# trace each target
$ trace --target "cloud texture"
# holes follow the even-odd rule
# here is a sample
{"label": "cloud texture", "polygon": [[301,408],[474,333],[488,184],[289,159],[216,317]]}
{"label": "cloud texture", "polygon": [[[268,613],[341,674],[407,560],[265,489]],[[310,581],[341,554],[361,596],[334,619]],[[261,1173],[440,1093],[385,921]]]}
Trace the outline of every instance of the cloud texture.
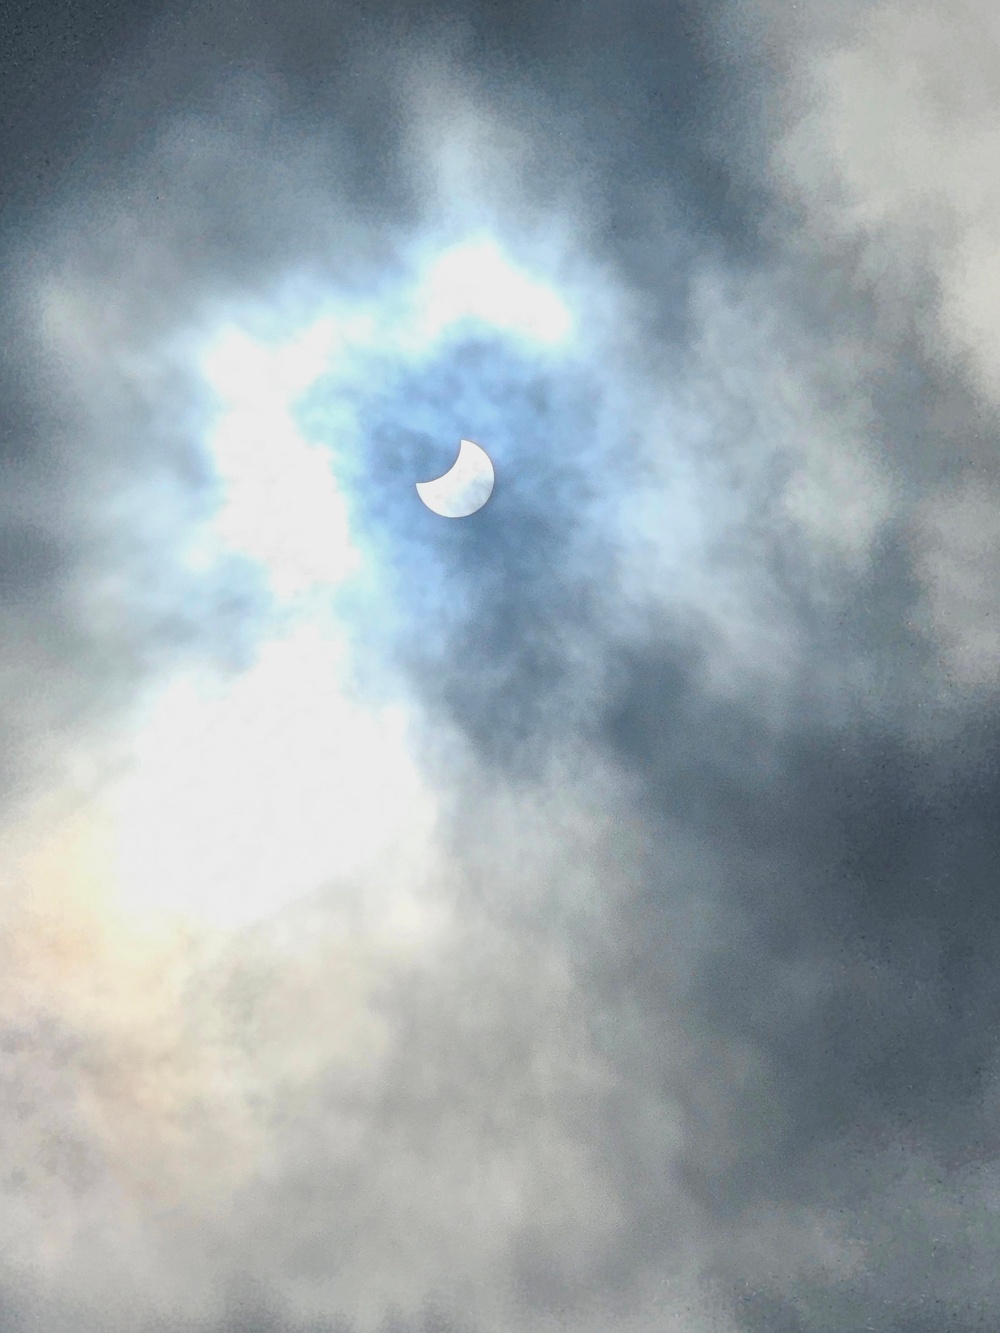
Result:
{"label": "cloud texture", "polygon": [[[619,1330],[940,1333],[997,1325],[998,693],[1000,565],[995,184],[998,24],[986,3],[897,5],[553,4],[508,6],[218,5],[110,16],[101,43],[82,16],[16,32],[11,43],[0,446],[0,868],[0,1328],[20,1331]],[[421,508],[412,484],[444,471],[463,436],[490,450],[498,485],[481,513],[452,523]]]}

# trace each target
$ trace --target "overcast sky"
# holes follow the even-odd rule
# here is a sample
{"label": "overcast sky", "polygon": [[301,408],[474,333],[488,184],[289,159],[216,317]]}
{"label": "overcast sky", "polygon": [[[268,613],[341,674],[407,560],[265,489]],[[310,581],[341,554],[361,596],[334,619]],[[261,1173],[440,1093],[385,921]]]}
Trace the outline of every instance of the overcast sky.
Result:
{"label": "overcast sky", "polygon": [[[0,1333],[963,1333],[1000,1327],[1000,669],[1000,18],[991,0],[800,0],[516,0],[74,5],[41,0],[5,11],[0,31]],[[413,486],[448,469],[464,437],[488,450],[498,481],[481,512],[451,520],[424,509]]]}

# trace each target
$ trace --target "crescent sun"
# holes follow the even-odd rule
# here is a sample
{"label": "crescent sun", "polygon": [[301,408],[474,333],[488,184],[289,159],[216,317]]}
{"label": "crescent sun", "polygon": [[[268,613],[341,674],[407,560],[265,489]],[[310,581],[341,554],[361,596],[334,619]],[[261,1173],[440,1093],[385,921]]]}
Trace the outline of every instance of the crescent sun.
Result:
{"label": "crescent sun", "polygon": [[482,508],[491,496],[495,481],[494,467],[485,450],[471,441],[462,438],[456,461],[448,471],[436,479],[416,484],[416,490],[421,501],[434,512],[444,517],[455,518],[467,517]]}

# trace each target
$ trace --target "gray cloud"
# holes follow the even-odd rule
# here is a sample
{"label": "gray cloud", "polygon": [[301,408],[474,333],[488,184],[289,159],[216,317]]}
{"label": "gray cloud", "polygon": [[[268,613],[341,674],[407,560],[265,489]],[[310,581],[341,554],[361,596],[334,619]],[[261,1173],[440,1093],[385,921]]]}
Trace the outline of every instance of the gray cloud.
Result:
{"label": "gray cloud", "polygon": [[[766,6],[439,8],[435,11],[198,8],[151,24],[65,94],[93,112],[72,132],[39,127],[31,160],[51,149],[52,177],[16,188],[38,211],[10,214],[0,516],[4,861],[11,888],[2,921],[3,1317],[11,1327],[252,1329],[637,1327],[693,1330],[976,1329],[995,1323],[996,1096],[996,396],[990,311],[992,18],[971,2],[959,11]],[[218,413],[201,370],[199,338],[230,322],[265,340],[289,336],[329,303],[388,311],[379,341],[340,359],[294,403],[294,422],[327,452],[365,568],[359,580],[308,603],[346,633],[348,694],[366,715],[397,707],[422,786],[399,798],[415,819],[379,859],[335,872],[255,925],[146,931],[108,899],[81,778],[128,754],[146,702],[181,672],[208,662],[231,697],[289,617],[246,552],[188,558],[221,495],[206,443]],[[397,339],[413,274],[440,248],[484,235],[565,296],[577,326],[565,350],[469,323],[418,355]],[[415,503],[411,482],[439,471],[462,434],[488,442],[501,480],[477,522],[442,524]],[[369,759],[390,809],[404,762],[391,747]]]}

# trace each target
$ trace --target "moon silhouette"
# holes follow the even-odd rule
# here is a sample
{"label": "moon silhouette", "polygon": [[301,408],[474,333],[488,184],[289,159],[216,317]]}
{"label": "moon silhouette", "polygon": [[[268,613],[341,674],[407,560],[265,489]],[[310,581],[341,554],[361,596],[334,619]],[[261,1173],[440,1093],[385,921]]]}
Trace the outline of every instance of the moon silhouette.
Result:
{"label": "moon silhouette", "polygon": [[482,508],[489,499],[494,487],[495,475],[493,464],[485,450],[471,441],[462,438],[457,459],[448,471],[436,479],[416,484],[416,490],[422,502],[434,512],[444,517],[455,518],[467,517]]}

